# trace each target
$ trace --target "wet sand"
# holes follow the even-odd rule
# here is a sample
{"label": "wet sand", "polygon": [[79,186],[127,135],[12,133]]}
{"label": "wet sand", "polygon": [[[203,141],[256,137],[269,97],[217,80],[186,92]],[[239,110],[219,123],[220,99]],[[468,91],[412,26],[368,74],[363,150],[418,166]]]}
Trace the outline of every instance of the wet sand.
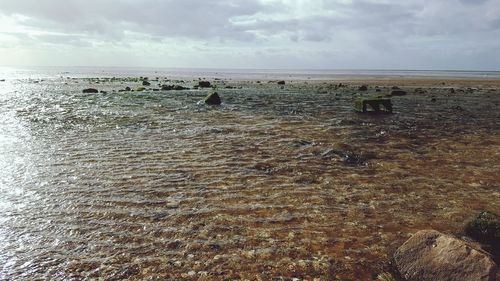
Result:
{"label": "wet sand", "polygon": [[[138,83],[56,79],[33,84],[22,81],[12,87],[21,93],[5,98],[0,108],[3,117],[11,116],[13,121],[1,123],[18,145],[0,147],[6,158],[0,165],[4,169],[2,185],[3,216],[0,222],[0,279],[15,280],[45,278],[56,280],[104,279],[111,280],[289,280],[294,278],[312,280],[371,280],[381,271],[395,249],[417,230],[432,228],[447,233],[458,233],[467,219],[484,209],[500,213],[500,110],[500,81],[481,79],[379,78],[369,79],[287,81],[283,87],[274,81],[211,80],[225,103],[219,108],[196,104],[211,90],[116,92],[126,86],[137,87]],[[352,111],[352,101],[360,96],[390,92],[393,85],[409,92],[404,96],[393,97],[394,114],[383,115],[361,114]],[[91,86],[106,90],[107,94],[81,94],[81,89]],[[366,93],[356,90],[362,84],[370,86]],[[177,82],[192,87],[197,80]]]}

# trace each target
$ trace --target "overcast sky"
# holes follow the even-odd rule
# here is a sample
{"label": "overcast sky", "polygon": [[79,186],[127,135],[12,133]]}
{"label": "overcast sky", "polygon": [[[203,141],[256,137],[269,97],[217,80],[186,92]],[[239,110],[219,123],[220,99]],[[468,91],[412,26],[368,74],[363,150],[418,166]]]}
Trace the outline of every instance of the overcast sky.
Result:
{"label": "overcast sky", "polygon": [[0,0],[0,65],[102,66],[187,67],[233,68],[358,69],[449,69],[500,70],[500,0],[141,0]]}

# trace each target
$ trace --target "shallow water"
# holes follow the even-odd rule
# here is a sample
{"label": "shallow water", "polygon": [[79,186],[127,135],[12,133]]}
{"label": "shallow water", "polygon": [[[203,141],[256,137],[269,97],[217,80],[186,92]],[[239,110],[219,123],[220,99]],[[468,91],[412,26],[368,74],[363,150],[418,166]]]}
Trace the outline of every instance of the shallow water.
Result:
{"label": "shallow water", "polygon": [[[288,82],[282,89],[274,83],[230,82],[236,89],[218,89],[224,101],[222,107],[210,107],[197,103],[209,92],[204,90],[157,92],[113,92],[135,83],[105,82],[89,84],[89,80],[59,78],[42,81],[14,80],[3,82],[0,100],[0,280],[35,279],[68,280],[97,279],[208,280],[318,278],[322,280],[370,280],[381,268],[393,251],[416,230],[431,228],[450,233],[457,232],[468,218],[483,209],[500,212],[499,170],[500,166],[500,93],[499,88],[450,92],[443,88],[427,89],[427,93],[416,93],[410,88],[407,96],[393,98],[395,114],[381,116],[354,114],[351,105],[357,91],[351,87],[336,89],[329,83]],[[108,94],[82,94],[80,90],[90,86],[105,90]]]}

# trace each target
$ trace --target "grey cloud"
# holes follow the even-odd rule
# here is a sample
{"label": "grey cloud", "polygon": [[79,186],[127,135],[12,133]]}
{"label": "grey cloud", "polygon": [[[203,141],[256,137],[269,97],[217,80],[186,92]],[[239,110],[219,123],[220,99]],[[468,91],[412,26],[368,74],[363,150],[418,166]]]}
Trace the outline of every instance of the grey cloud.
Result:
{"label": "grey cloud", "polygon": [[461,3],[468,5],[480,5],[490,0],[460,0]]}
{"label": "grey cloud", "polygon": [[36,22],[25,21],[25,23],[32,26],[51,30],[86,33],[101,35],[111,35],[111,39],[118,39],[123,38],[123,31],[128,30],[148,34],[152,36],[179,37],[190,37],[204,39],[218,37],[234,38],[241,40],[250,40],[251,36],[236,26],[230,23],[229,18],[240,15],[251,15],[266,8],[257,1],[243,0],[227,0],[205,1],[199,0],[169,1],[149,0],[141,1],[119,0],[100,1],[94,0],[77,0],[69,1],[47,0],[43,1],[31,0],[21,0],[17,1],[3,0],[0,3],[0,13],[11,15],[24,15],[33,18]]}
{"label": "grey cloud", "polygon": [[[197,52],[193,45],[199,45],[204,51],[197,51],[204,54],[216,53],[221,46],[227,52],[240,53],[242,45],[268,57],[279,56],[278,61],[285,61],[286,54],[298,56],[306,52],[309,57],[320,56],[327,50],[336,49],[329,54],[332,65],[336,62],[346,63],[362,59],[374,64],[383,61],[422,63],[428,59],[436,62],[447,59],[454,60],[462,54],[477,54],[466,57],[470,61],[488,56],[493,57],[490,61],[499,60],[500,49],[494,38],[500,38],[500,2],[491,0],[407,0],[403,1],[353,0],[349,2],[338,0],[281,1],[245,0],[76,0],[0,0],[0,15],[10,16],[21,15],[16,19],[25,27],[37,30],[43,35],[13,35],[23,44],[57,44],[84,47],[92,46],[98,42],[105,42],[108,47],[116,45],[133,47],[135,41],[162,47],[174,42],[180,47],[186,42],[192,43],[186,51]],[[311,14],[307,14],[296,7],[301,3],[315,8]],[[281,50],[284,54],[272,53],[267,50]],[[345,57],[345,60],[332,58],[336,56]],[[482,53],[473,53],[480,48]]]}

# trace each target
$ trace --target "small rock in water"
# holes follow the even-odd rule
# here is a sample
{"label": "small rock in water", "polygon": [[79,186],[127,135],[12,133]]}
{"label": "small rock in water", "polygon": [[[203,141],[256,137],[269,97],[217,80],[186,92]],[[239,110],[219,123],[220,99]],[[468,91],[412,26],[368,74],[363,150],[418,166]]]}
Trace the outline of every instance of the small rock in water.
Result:
{"label": "small rock in water", "polygon": [[98,93],[100,92],[96,89],[92,88],[87,88],[89,89],[85,89],[81,92],[86,93]]}
{"label": "small rock in water", "polygon": [[173,88],[173,90],[189,90],[189,88],[178,85],[175,85]]}
{"label": "small rock in water", "polygon": [[204,102],[209,105],[220,105],[222,102],[220,97],[217,92],[214,92],[210,94],[205,98]]}
{"label": "small rock in water", "polygon": [[397,249],[394,255],[394,263],[401,276],[408,281],[437,281],[442,280],[451,281],[474,280],[495,281],[496,265],[489,256],[481,251],[475,249],[469,244],[452,236],[446,235],[434,230],[424,230],[418,232]]}
{"label": "small rock in water", "polygon": [[201,88],[207,88],[211,87],[211,83],[208,81],[199,81],[198,86]]}
{"label": "small rock in water", "polygon": [[287,83],[284,81],[278,81],[277,84],[280,85],[284,85]]}
{"label": "small rock in water", "polygon": [[142,85],[145,86],[149,86],[152,84],[146,80],[143,80]]}
{"label": "small rock in water", "polygon": [[3,79],[0,79],[0,82],[5,82],[7,80]]}
{"label": "small rock in water", "polygon": [[126,87],[125,90],[126,91],[131,91],[131,88],[130,87]]}
{"label": "small rock in water", "polygon": [[359,87],[358,90],[361,91],[367,91],[368,89],[369,88],[365,85],[363,85]]}
{"label": "small rock in water", "polygon": [[393,96],[403,96],[407,94],[407,92],[402,90],[393,90],[390,95]]}

